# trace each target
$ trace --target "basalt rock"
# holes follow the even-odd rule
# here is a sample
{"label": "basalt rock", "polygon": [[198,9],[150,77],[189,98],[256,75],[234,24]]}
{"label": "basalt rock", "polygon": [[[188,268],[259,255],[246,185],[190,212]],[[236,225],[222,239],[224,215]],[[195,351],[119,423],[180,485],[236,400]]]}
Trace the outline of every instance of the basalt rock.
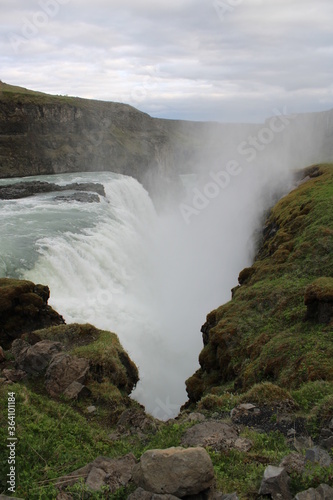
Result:
{"label": "basalt rock", "polygon": [[88,199],[88,193],[95,193],[105,197],[104,185],[96,183],[73,183],[65,185],[60,185],[52,183],[40,181],[28,181],[26,182],[20,182],[3,186],[0,186],[0,199],[5,200],[17,199],[29,197],[37,194],[75,190],[80,192],[72,195],[75,200],[75,196],[82,199],[77,199],[77,201],[84,201],[84,192]]}
{"label": "basalt rock", "polygon": [[159,494],[170,494],[180,498],[190,495],[196,495],[212,487],[214,480],[214,469],[210,458],[208,454],[204,449],[199,447],[186,449],[178,447],[161,450],[149,450],[143,454],[139,464],[135,466],[133,473],[133,480],[137,486],[149,491]]}

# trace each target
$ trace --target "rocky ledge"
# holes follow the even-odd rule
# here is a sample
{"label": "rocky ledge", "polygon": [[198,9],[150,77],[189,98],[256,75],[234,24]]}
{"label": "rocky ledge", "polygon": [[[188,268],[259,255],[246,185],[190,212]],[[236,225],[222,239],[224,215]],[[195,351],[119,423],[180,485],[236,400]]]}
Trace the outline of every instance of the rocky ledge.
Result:
{"label": "rocky ledge", "polygon": [[77,191],[79,192],[72,195],[60,196],[55,198],[62,201],[75,201],[86,202],[99,201],[98,195],[105,197],[104,185],[97,183],[73,183],[65,185],[60,185],[53,183],[38,181],[30,181],[28,182],[19,182],[0,187],[0,199],[4,200],[8,200],[24,198],[38,194],[67,191]]}

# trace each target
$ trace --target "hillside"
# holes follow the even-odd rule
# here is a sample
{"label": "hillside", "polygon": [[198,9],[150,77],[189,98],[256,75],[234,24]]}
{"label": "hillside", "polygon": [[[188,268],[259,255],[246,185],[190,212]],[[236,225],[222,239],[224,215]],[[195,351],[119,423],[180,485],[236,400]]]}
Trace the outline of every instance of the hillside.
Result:
{"label": "hillside", "polygon": [[[0,330],[5,351],[0,350],[1,443],[7,438],[7,401],[9,393],[14,392],[16,400],[16,432],[19,439],[16,450],[18,468],[16,496],[29,499],[112,499],[193,498],[193,489],[185,486],[187,475],[177,490],[173,483],[178,482],[171,470],[163,469],[163,479],[170,482],[170,490],[149,489],[148,480],[151,454],[164,460],[178,453],[195,456],[188,473],[208,459],[207,482],[201,469],[197,469],[198,497],[203,500],[271,498],[263,495],[268,491],[261,481],[269,466],[283,465],[283,483],[275,487],[285,495],[272,497],[291,500],[296,493],[311,488],[318,488],[295,498],[331,498],[333,482],[332,448],[333,440],[333,322],[333,211],[333,164],[311,166],[300,174],[298,187],[275,205],[268,216],[256,258],[252,266],[242,271],[230,302],[209,313],[202,329],[204,346],[199,358],[201,367],[186,383],[189,401],[176,419],[162,422],[146,415],[143,408],[128,397],[139,376],[136,367],[123,349],[114,333],[98,330],[90,325],[64,325],[61,317],[47,305],[48,287],[18,280],[0,280]],[[1,447],[0,462],[7,468],[7,449]],[[0,473],[1,492],[6,490],[6,475]],[[142,477],[146,459],[149,465],[147,475]]]}

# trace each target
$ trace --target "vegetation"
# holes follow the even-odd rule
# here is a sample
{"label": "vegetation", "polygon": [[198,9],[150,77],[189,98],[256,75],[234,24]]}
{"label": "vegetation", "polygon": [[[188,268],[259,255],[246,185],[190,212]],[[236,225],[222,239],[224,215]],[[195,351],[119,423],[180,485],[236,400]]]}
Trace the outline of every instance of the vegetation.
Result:
{"label": "vegetation", "polygon": [[[201,369],[186,382],[190,403],[189,410],[199,411],[209,417],[230,421],[230,410],[241,403],[252,403],[260,406],[289,405],[297,418],[305,422],[305,433],[315,439],[333,416],[332,322],[319,322],[318,316],[310,316],[305,302],[307,297],[311,304],[331,302],[333,266],[332,258],[333,240],[332,218],[333,165],[323,165],[309,170],[310,179],[280,201],[271,211],[256,261],[239,275],[241,286],[236,290],[232,301],[210,313],[207,318],[206,344],[200,355]],[[87,401],[51,400],[38,378],[11,385],[0,384],[0,441],[5,444],[7,437],[7,397],[9,390],[16,393],[17,477],[16,496],[34,500],[56,498],[55,484],[60,477],[76,470],[102,455],[115,458],[132,452],[138,460],[145,450],[180,445],[183,434],[194,422],[188,422],[186,410],[175,420],[150,426],[144,433],[132,432],[117,434],[115,421],[126,408],[142,410],[138,404],[129,400],[127,396],[137,379],[136,368],[123,350],[116,335],[87,325],[57,326],[34,332],[35,337],[60,341],[71,354],[90,359],[92,375],[87,384],[92,394],[91,401],[98,407],[95,413],[87,413]],[[293,451],[292,444],[281,432],[258,432],[243,425],[240,436],[253,441],[251,451],[232,450],[221,452],[208,449],[213,462],[218,488],[225,493],[236,491],[241,499],[255,499],[267,464],[279,465],[281,459]],[[324,483],[333,485],[333,466],[310,465],[303,473],[291,472],[293,493]],[[81,482],[68,489],[75,500],[83,498],[125,500],[133,488],[123,488],[112,494],[106,491],[89,493]],[[7,450],[3,445],[0,449],[0,491],[6,490]]]}

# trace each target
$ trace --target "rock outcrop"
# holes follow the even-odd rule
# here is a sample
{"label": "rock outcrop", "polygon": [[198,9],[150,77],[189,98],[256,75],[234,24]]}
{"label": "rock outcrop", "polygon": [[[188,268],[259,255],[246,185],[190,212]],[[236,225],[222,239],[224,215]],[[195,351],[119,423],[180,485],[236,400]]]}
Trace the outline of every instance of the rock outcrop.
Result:
{"label": "rock outcrop", "polygon": [[[30,181],[28,182],[19,182],[3,186],[0,186],[0,199],[5,200],[18,199],[32,196],[36,194],[57,192],[64,191],[69,191],[73,190],[78,192],[71,195],[58,196],[56,199],[66,200],[66,198],[70,200],[71,199],[78,201],[85,201],[89,200],[89,194],[92,201],[99,201],[99,197],[97,195],[105,196],[104,185],[97,183],[73,183],[65,185],[60,185],[53,183],[38,181]],[[93,192],[97,198],[91,197]]]}

